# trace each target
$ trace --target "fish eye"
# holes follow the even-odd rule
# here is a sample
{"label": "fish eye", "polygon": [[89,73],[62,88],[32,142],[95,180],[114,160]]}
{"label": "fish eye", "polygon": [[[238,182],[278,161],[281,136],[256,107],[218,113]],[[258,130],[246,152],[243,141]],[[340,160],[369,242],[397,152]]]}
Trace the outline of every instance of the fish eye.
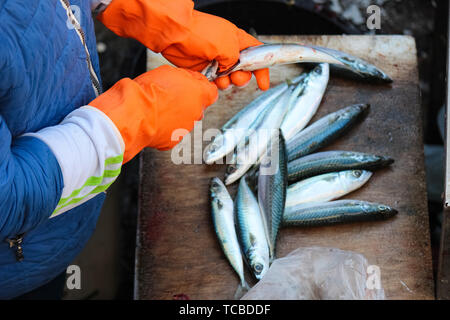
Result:
{"label": "fish eye", "polygon": [[255,264],[253,268],[255,272],[259,274],[260,273],[263,271],[263,265],[259,263],[258,263],[256,264]]}
{"label": "fish eye", "polygon": [[231,174],[235,172],[237,170],[236,166],[232,165],[229,165],[226,170],[227,174]]}
{"label": "fish eye", "polygon": [[362,175],[362,171],[360,170],[354,170],[352,174],[357,178],[358,178]]}
{"label": "fish eye", "polygon": [[383,205],[379,205],[378,208],[379,210],[383,212],[388,211],[389,208],[387,206]]}
{"label": "fish eye", "polygon": [[212,153],[216,151],[217,150],[217,146],[214,144],[212,144],[209,149],[208,152],[208,153]]}
{"label": "fish eye", "polygon": [[219,186],[219,184],[215,181],[214,180],[211,184],[211,187],[214,188],[218,188]]}

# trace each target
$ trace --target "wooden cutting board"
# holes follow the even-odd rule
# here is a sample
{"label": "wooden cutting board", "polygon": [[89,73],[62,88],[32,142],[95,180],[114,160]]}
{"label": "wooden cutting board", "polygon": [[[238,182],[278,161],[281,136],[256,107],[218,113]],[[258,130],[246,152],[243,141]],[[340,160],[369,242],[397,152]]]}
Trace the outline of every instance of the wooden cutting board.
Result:
{"label": "wooden cutting board", "polygon": [[[364,187],[346,197],[382,203],[395,207],[400,212],[392,219],[384,221],[344,224],[325,227],[281,229],[276,254],[281,258],[298,247],[322,246],[354,251],[363,254],[370,264],[380,266],[382,284],[388,299],[433,299],[434,295],[422,138],[422,112],[420,106],[416,51],[414,38],[406,36],[263,36],[260,40],[270,42],[290,42],[312,44],[340,50],[364,59],[379,67],[394,79],[393,85],[374,85],[337,77],[332,74],[323,101],[313,121],[329,113],[354,103],[371,103],[371,108],[367,119],[324,150],[350,150],[391,156],[396,160],[391,168],[377,171]],[[193,299],[232,299],[239,281],[223,254],[215,235],[210,214],[209,179],[216,176],[223,178],[225,165],[185,164],[175,165],[171,159],[171,151],[163,152],[147,149],[141,155],[139,210],[135,298],[140,299],[172,299],[174,295],[184,294]],[[233,115],[260,94],[254,80],[244,89],[233,88],[221,93],[218,101],[205,112],[204,120],[195,127],[194,134],[184,139],[201,139],[202,133],[209,128],[219,128]],[[287,65],[271,68],[271,86],[276,85],[286,79],[298,75],[302,70],[301,65]],[[195,146],[192,142],[192,162],[202,160],[202,144]],[[149,55],[149,69],[161,62]],[[209,143],[205,139],[203,148]]]}

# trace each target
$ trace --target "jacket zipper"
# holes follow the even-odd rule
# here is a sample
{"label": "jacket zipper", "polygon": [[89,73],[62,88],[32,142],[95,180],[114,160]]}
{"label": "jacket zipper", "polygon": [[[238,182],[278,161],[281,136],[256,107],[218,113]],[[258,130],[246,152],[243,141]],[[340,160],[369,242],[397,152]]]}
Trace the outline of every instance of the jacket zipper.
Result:
{"label": "jacket zipper", "polygon": [[8,239],[8,237],[5,241],[9,244],[10,249],[15,247],[16,251],[15,253],[16,257],[16,260],[19,262],[23,261],[24,257],[23,252],[23,248],[22,246],[24,233],[18,235],[14,238]]}
{"label": "jacket zipper", "polygon": [[86,44],[86,39],[85,34],[80,24],[73,13],[70,7],[70,4],[68,0],[59,0],[66,11],[69,20],[74,27],[75,30],[81,41],[86,53],[86,61],[90,75],[91,82],[96,95],[97,97],[102,93],[102,89],[100,83],[96,74],[93,68],[91,59],[89,51]]}

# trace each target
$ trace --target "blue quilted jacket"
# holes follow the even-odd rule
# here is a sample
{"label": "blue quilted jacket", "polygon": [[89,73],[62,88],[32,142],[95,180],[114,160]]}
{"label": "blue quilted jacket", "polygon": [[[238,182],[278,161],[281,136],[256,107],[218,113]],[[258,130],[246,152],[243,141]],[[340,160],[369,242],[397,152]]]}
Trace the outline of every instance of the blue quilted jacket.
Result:
{"label": "blue quilted jacket", "polygon": [[[49,218],[60,198],[63,186],[62,175],[56,159],[46,144],[33,137],[21,135],[57,124],[71,111],[92,101],[95,95],[87,65],[85,50],[74,29],[68,27],[67,14],[59,0],[0,0],[0,299],[12,298],[34,289],[48,282],[66,269],[81,250],[93,232],[104,198],[104,193],[77,207],[54,218]],[[99,78],[99,68],[94,29],[89,0],[70,0],[70,4],[79,6],[81,10],[80,23],[86,35],[86,40],[95,72]],[[6,239],[12,239],[23,234],[22,250],[24,259],[19,262],[16,257],[17,247],[10,247]]]}

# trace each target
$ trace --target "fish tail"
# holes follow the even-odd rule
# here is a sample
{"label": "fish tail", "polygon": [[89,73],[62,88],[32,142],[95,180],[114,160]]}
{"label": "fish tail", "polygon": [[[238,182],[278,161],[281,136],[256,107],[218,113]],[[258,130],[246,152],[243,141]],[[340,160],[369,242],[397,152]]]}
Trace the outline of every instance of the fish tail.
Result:
{"label": "fish tail", "polygon": [[246,279],[242,279],[241,283],[238,286],[234,295],[234,300],[239,300],[250,290],[250,286],[248,284],[245,280]]}

